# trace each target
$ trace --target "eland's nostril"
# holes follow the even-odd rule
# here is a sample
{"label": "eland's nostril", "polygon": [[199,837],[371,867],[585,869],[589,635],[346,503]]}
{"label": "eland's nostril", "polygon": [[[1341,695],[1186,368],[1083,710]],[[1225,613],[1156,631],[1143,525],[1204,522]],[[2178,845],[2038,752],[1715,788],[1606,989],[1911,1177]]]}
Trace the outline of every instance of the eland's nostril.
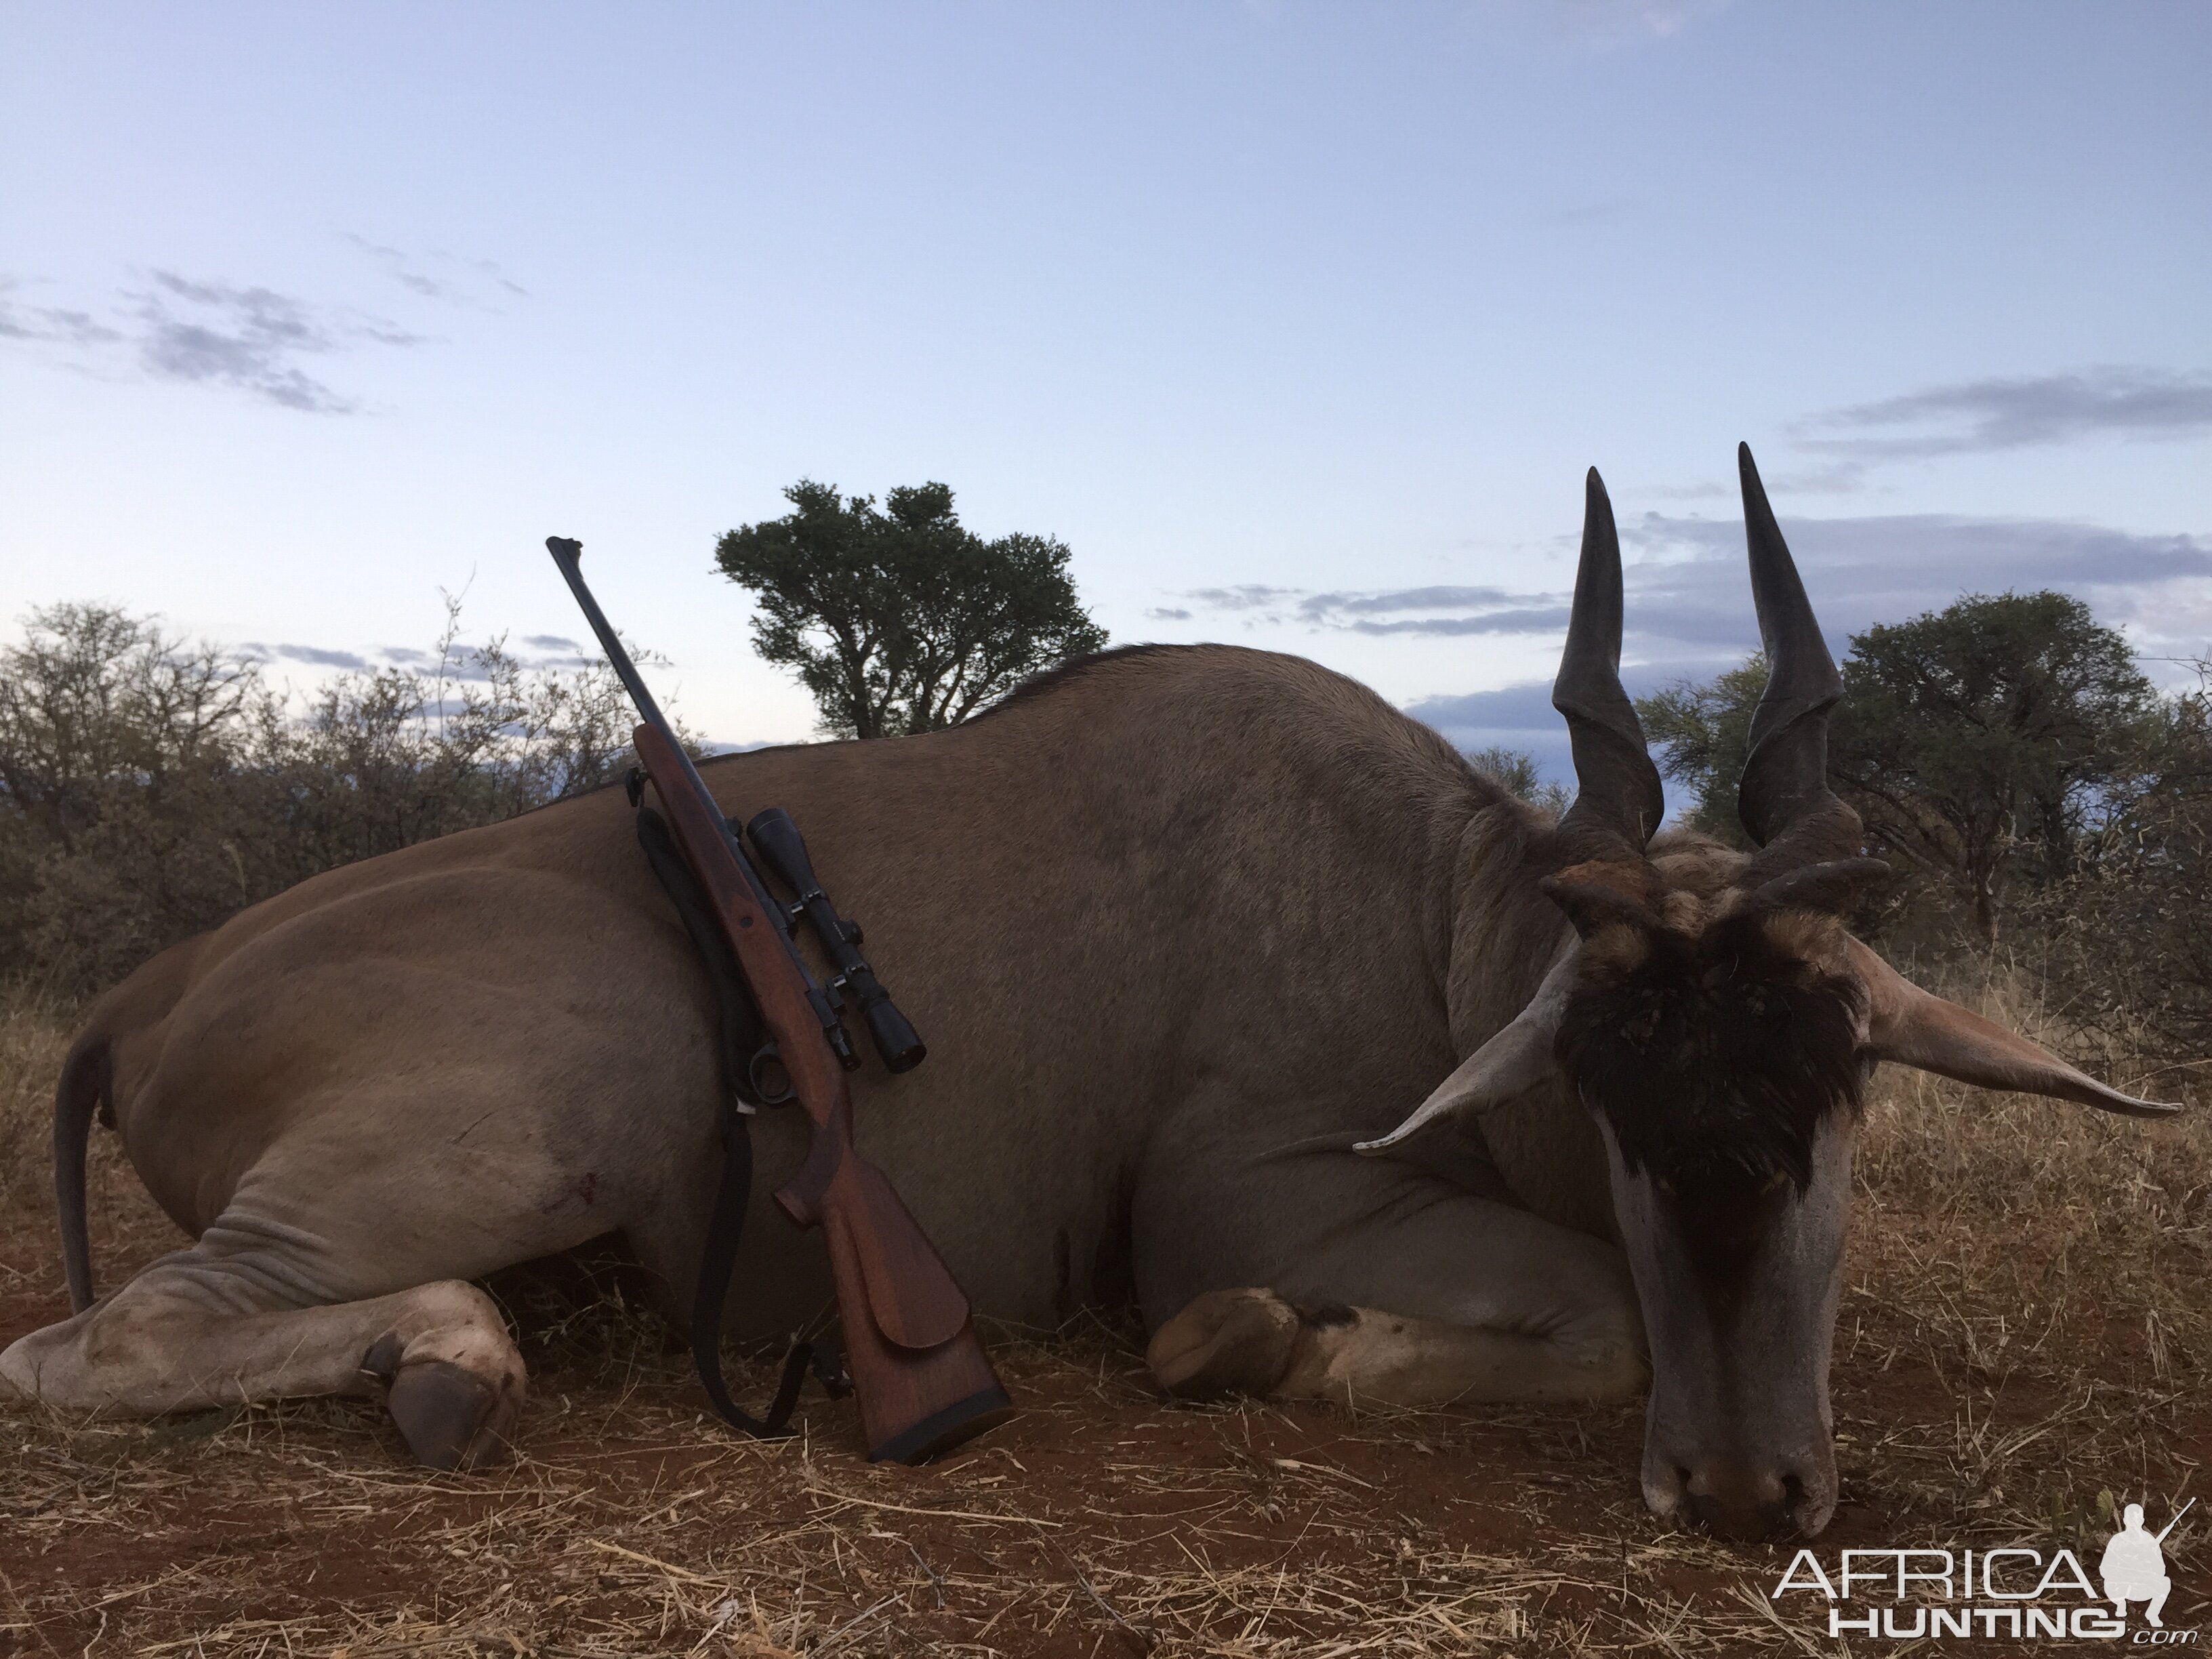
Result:
{"label": "eland's nostril", "polygon": [[1720,1535],[1739,1539],[1764,1539],[1790,1530],[1795,1527],[1795,1504],[1802,1491],[1802,1481],[1768,1465],[1738,1456],[1721,1456],[1703,1460],[1690,1471],[1686,1490],[1687,1511],[1697,1522]]}
{"label": "eland's nostril", "polygon": [[1641,1482],[1646,1505],[1655,1516],[1670,1519],[1680,1514],[1687,1497],[1691,1478],[1687,1468],[1662,1459],[1647,1459],[1641,1473]]}
{"label": "eland's nostril", "polygon": [[1794,1469],[1784,1475],[1784,1504],[1790,1524],[1799,1535],[1807,1538],[1816,1536],[1826,1527],[1833,1513],[1838,1495],[1832,1465],[1824,1469],[1816,1462],[1802,1470]]}

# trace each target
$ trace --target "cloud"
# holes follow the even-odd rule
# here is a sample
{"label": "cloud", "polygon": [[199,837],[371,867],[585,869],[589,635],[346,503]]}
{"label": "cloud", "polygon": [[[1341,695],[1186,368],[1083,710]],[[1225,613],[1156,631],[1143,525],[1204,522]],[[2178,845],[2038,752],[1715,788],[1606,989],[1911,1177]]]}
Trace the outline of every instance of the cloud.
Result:
{"label": "cloud", "polygon": [[[1639,498],[1674,501],[1685,501],[1735,496],[1739,487],[1733,483],[1724,483],[1716,479],[1688,485],[1643,485],[1634,492]],[[1778,489],[1778,485],[1770,483],[1770,489]]]}
{"label": "cloud", "polygon": [[[1406,705],[1407,712],[1446,732],[1502,734],[1483,739],[1507,743],[1507,746],[1528,747],[1528,743],[1509,740],[1557,732],[1565,736],[1564,720],[1551,703],[1552,684],[1547,678],[1468,693],[1430,696]],[[1639,696],[1683,678],[1709,674],[1710,667],[1703,659],[1653,661],[1623,666],[1622,683],[1632,696]]]}
{"label": "cloud", "polygon": [[[1536,632],[1565,623],[1565,595],[1522,593],[1495,586],[1434,586],[1396,590],[1316,592],[1261,585],[1191,590],[1180,595],[1204,610],[1239,616],[1247,627],[1306,625],[1376,636],[1408,635],[1450,635]],[[1189,620],[1194,612],[1188,607],[1161,607],[1145,613],[1155,620]],[[1474,612],[1469,615],[1434,614],[1401,616],[1397,612]]]}
{"label": "cloud", "polygon": [[134,295],[138,363],[152,378],[189,383],[216,383],[242,390],[282,406],[311,413],[349,414],[360,405],[307,374],[294,360],[300,356],[328,354],[363,340],[396,347],[421,343],[422,337],[375,319],[362,320],[317,308],[269,289],[193,280],[164,270],[155,271],[152,287]]}
{"label": "cloud", "polygon": [[156,268],[136,287],[124,289],[105,316],[84,308],[20,307],[11,298],[20,283],[0,277],[0,340],[40,350],[76,369],[135,374],[149,380],[228,388],[300,412],[337,416],[359,411],[361,403],[308,371],[308,361],[370,348],[413,348],[433,338],[383,317],[346,306],[317,304],[266,287],[201,278]]}
{"label": "cloud", "polygon": [[265,659],[272,658],[359,672],[371,672],[374,666],[368,659],[353,652],[296,644],[281,644],[271,647],[254,641],[242,647],[246,652]]}
{"label": "cloud", "polygon": [[[1867,467],[1863,461],[1844,459],[1807,469],[1777,474],[1765,481],[1772,494],[1844,495],[1856,493],[1867,488]],[[1740,487],[1732,485],[1714,490],[1715,495],[1736,495]]]}
{"label": "cloud", "polygon": [[[1565,626],[1567,612],[1565,595],[1525,594],[1491,586],[1429,586],[1368,592],[1327,592],[1304,599],[1298,614],[1311,622],[1371,636],[1404,635],[1449,636],[1540,632]],[[1395,611],[1472,611],[1477,614],[1461,616],[1431,614],[1378,620],[1379,617]]]}
{"label": "cloud", "polygon": [[[1529,754],[1544,780],[1572,787],[1576,781],[1570,735],[1565,720],[1552,706],[1550,681],[1531,681],[1474,693],[1428,696],[1405,705],[1403,712],[1440,732],[1455,747],[1470,756],[1494,747]],[[1709,661],[1693,660],[1650,662],[1623,668],[1623,685],[1632,697],[1640,697],[1678,680],[1710,678],[1715,665]],[[1675,786],[1668,785],[1668,812],[1681,806]]]}
{"label": "cloud", "polygon": [[1193,590],[1186,596],[1210,608],[1221,611],[1246,611],[1273,607],[1285,600],[1298,597],[1303,590],[1249,584],[1231,587]]}
{"label": "cloud", "polygon": [[383,267],[397,281],[414,292],[428,298],[444,298],[447,293],[444,286],[409,268],[406,255],[396,248],[372,242],[355,233],[345,233],[345,240]]}
{"label": "cloud", "polygon": [[[2057,588],[2085,598],[2102,621],[2131,629],[2140,646],[2198,650],[2212,641],[2212,536],[2145,534],[2069,521],[1923,514],[1784,520],[1784,526],[1826,633],[1840,655],[1850,634],[1948,605],[1964,594]],[[1650,514],[1622,523],[1629,661],[1680,663],[1683,672],[1703,672],[1747,653],[1757,643],[1740,520]],[[1340,630],[1374,636],[1563,636],[1569,612],[1569,594],[1482,586],[1324,592],[1247,586],[1186,593],[1194,608],[1233,615],[1247,625],[1316,632]]]}
{"label": "cloud", "polygon": [[[410,647],[380,647],[368,653],[347,648],[296,643],[249,642],[240,647],[242,653],[263,662],[288,661],[318,668],[362,674],[393,671],[434,678],[441,672],[447,681],[476,684],[485,683],[489,678],[475,646],[458,641],[453,653],[441,659],[438,651]],[[600,659],[585,653],[574,641],[561,635],[527,635],[523,642],[532,651],[511,653],[517,665],[526,672],[566,671],[600,665]]]}
{"label": "cloud", "polygon": [[1304,599],[1299,608],[1302,613],[1321,619],[1334,612],[1364,614],[1394,611],[1478,608],[1514,603],[1523,596],[1494,586],[1478,587],[1436,586],[1409,589],[1392,590],[1368,593],[1327,592]]}
{"label": "cloud", "polygon": [[61,308],[33,308],[27,312],[17,310],[9,297],[18,285],[13,278],[0,278],[0,339],[81,346],[106,344],[119,341],[123,337],[82,311]]}
{"label": "cloud", "polygon": [[528,290],[509,278],[495,262],[487,259],[465,259],[438,249],[419,257],[349,231],[343,239],[386,272],[390,278],[421,298],[474,308],[489,309],[480,292],[488,283],[514,297],[528,298]]}
{"label": "cloud", "polygon": [[[2190,659],[2212,653],[2212,536],[2142,534],[2077,523],[1922,515],[1783,520],[1784,527],[1832,651],[1843,659],[1855,633],[1946,607],[1966,594],[2059,589],[2085,599],[2100,622],[2125,629],[2154,678],[2169,678],[2159,658]],[[1621,527],[1627,554],[1623,683],[1637,696],[1677,680],[1701,680],[1747,656],[1759,644],[1740,522],[1650,514]],[[1531,682],[1469,693],[1431,695],[1409,703],[1406,712],[1437,728],[1463,751],[1499,745],[1533,753],[1548,778],[1571,780],[1565,728],[1550,706],[1548,682]],[[1565,611],[1547,623],[1534,605],[1496,613],[1495,632],[1518,631],[1558,641],[1565,634]]]}
{"label": "cloud", "polygon": [[489,259],[478,259],[470,262],[474,269],[486,275],[504,289],[517,297],[529,297],[530,291],[507,276],[496,263]]}
{"label": "cloud", "polygon": [[1813,415],[1791,428],[1802,447],[1858,461],[1922,458],[2063,443],[2100,435],[2132,440],[2191,438],[2212,433],[2212,374],[2173,373],[2142,367],[2101,366],[2068,374],[1986,379],[1947,385]]}
{"label": "cloud", "polygon": [[[1783,520],[1783,525],[1831,648],[1840,660],[1853,634],[1947,606],[1966,594],[2059,589],[2085,599],[2100,622],[2125,628],[2157,678],[2155,658],[2199,656],[2212,649],[2212,537],[2142,534],[2065,521],[1972,519],[1939,514]],[[1734,520],[1672,517],[1654,513],[1621,526],[1626,563],[1623,684],[1637,696],[1674,681],[1705,679],[1748,655],[1758,645],[1741,525]],[[1498,745],[1533,753],[1547,778],[1572,779],[1565,724],[1551,708],[1549,682],[1530,682],[1468,693],[1430,695],[1407,704],[1406,712],[1435,727],[1464,751]],[[1530,605],[1490,613],[1488,631],[1563,639],[1566,612]]]}
{"label": "cloud", "polygon": [[1561,726],[1560,717],[1552,707],[1550,682],[1532,681],[1491,690],[1456,695],[1433,696],[1407,705],[1407,712],[1440,729],[1504,732],[1548,732]]}
{"label": "cloud", "polygon": [[[1949,605],[1964,594],[2059,588],[2084,597],[2105,622],[2131,626],[2148,640],[2196,641],[2212,627],[2212,537],[2136,533],[2071,521],[1992,519],[1927,514],[1784,520],[1784,527],[1825,629],[1834,642],[1876,623],[1898,621]],[[1643,556],[1626,572],[1628,626],[1638,641],[1747,649],[1754,639],[1741,526],[1732,520],[1680,519],[1652,514],[1624,530],[1624,541]]]}
{"label": "cloud", "polygon": [[1442,637],[1491,635],[1540,634],[1564,629],[1570,611],[1565,605],[1553,606],[1525,606],[1468,617],[1428,617],[1382,622],[1363,620],[1345,624],[1349,631],[1373,636],[1412,635]]}

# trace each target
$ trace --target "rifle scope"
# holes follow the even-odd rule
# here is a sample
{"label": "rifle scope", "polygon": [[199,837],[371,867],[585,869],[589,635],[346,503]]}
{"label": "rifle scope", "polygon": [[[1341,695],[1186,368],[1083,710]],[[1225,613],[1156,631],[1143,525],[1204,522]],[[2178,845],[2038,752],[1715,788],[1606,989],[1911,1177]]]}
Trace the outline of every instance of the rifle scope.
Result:
{"label": "rifle scope", "polygon": [[745,833],[765,866],[798,897],[787,912],[794,921],[803,916],[811,926],[838,970],[831,988],[849,991],[858,1001],[872,1040],[887,1069],[896,1074],[914,1068],[926,1057],[927,1049],[919,1035],[898,1009],[858,949],[863,936],[860,925],[840,916],[822,889],[799,831],[787,812],[777,806],[759,811],[745,826]]}

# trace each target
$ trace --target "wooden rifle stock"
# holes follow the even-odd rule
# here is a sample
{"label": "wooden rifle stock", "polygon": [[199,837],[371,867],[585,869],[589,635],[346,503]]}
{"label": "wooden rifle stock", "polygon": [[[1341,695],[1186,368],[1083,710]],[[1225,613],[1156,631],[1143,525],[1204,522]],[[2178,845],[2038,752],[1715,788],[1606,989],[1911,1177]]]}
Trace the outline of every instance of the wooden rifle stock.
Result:
{"label": "wooden rifle stock", "polygon": [[632,734],[644,770],[661,800],[673,839],[706,895],[738,958],[797,1097],[816,1127],[807,1158],[775,1199],[794,1224],[823,1228],[843,1327],[847,1365],[859,1398],[870,1460],[919,1462],[1005,1420],[1012,1408],[975,1334],[969,1304],[886,1177],[853,1147],[850,1091],[791,947],[729,840],[731,833],[716,804],[695,785],[696,773],[667,735],[648,722]]}

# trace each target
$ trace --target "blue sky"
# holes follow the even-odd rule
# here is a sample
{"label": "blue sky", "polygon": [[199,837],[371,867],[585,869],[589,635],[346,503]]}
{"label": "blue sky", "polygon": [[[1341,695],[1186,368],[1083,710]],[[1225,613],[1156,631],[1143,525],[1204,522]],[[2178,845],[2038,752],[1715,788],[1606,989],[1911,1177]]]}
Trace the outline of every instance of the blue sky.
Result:
{"label": "blue sky", "polygon": [[671,661],[659,682],[691,725],[725,743],[805,737],[811,705],[750,653],[747,597],[711,570],[719,532],[781,512],[781,486],[806,475],[861,492],[942,478],[973,527],[1062,537],[1084,594],[1115,641],[1225,639],[1311,655],[1367,681],[1464,741],[1565,750],[1542,690],[1557,651],[1587,465],[1604,471],[1628,543],[1631,684],[1710,670],[1753,642],[1732,478],[1735,442],[1753,443],[1831,635],[2008,586],[2067,587],[2158,656],[2212,651],[2212,10],[2203,5],[1480,0],[1480,3],[908,3],[769,6],[10,5],[0,27],[0,611],[93,597],[158,611],[185,633],[265,649],[293,680],[428,643],[453,588],[471,625],[554,656],[580,631],[542,538],[574,534],[608,609]]}

